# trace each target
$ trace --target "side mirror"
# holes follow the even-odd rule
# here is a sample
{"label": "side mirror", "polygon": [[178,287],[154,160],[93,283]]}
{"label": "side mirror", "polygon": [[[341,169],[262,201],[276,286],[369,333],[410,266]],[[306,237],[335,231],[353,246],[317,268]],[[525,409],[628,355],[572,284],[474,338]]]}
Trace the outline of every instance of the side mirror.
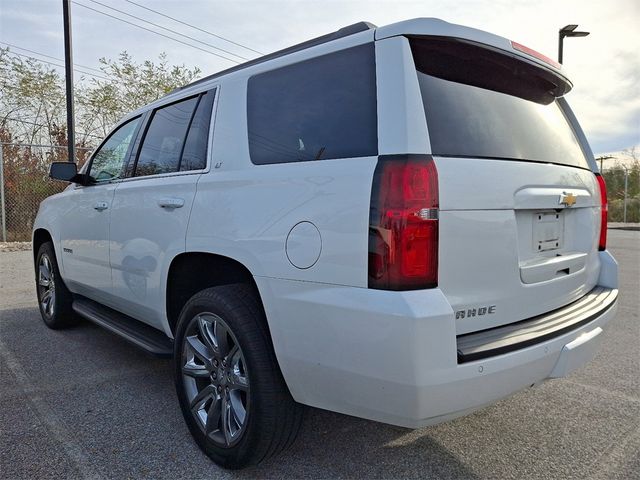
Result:
{"label": "side mirror", "polygon": [[70,162],[53,162],[50,167],[49,176],[53,179],[76,183],[83,183],[83,175],[78,174],[77,167],[76,163]]}

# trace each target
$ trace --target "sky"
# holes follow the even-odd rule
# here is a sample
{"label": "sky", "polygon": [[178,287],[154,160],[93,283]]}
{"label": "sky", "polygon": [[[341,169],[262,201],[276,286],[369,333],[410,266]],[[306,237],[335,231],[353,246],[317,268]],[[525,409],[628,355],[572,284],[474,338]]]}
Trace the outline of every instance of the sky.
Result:
{"label": "sky", "polygon": [[[498,34],[539,51],[555,59],[557,55],[558,29],[568,24],[579,24],[579,29],[591,32],[588,37],[564,39],[564,66],[574,85],[567,98],[578,118],[596,155],[619,151],[640,143],[640,0],[539,0],[467,0],[375,1],[299,0],[295,1],[191,0],[133,0],[138,4],[166,14],[262,53],[268,53],[362,20],[368,21],[380,26],[415,17],[434,17]],[[114,58],[124,49],[138,61],[156,59],[161,52],[166,52],[170,63],[199,67],[205,75],[230,67],[235,63],[143,30],[88,9],[82,5],[155,29],[151,26],[106,7],[111,7],[171,29],[246,58],[256,58],[257,53],[173,21],[123,0],[86,0],[74,0],[72,7],[72,22],[75,63],[97,68],[99,57]],[[63,58],[62,0],[0,0],[0,42],[0,46],[13,45],[58,58]],[[240,58],[167,32],[162,33],[242,62]],[[32,54],[23,50],[12,49],[15,53]]]}

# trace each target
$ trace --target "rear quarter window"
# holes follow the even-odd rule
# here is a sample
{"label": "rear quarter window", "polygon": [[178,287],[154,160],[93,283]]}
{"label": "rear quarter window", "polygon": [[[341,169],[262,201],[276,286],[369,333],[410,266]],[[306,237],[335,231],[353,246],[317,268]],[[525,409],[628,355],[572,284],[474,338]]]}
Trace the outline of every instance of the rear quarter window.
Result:
{"label": "rear quarter window", "polygon": [[247,103],[248,137],[251,160],[254,164],[267,164],[369,156],[377,155],[377,117],[374,46],[370,43],[315,58],[253,76],[249,79]]}

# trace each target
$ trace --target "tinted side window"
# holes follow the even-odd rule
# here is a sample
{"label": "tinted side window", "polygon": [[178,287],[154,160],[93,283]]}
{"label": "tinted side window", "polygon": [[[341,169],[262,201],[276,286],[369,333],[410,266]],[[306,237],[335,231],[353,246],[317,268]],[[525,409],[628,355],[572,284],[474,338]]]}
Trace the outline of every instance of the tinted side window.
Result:
{"label": "tinted side window", "polygon": [[264,164],[367,156],[377,155],[377,114],[374,47],[372,43],[329,54],[254,76],[248,82],[248,131],[251,160],[256,164]]}
{"label": "tinted side window", "polygon": [[137,117],[124,124],[114,131],[111,135],[96,152],[93,157],[90,167],[89,176],[95,181],[106,181],[121,177],[125,157],[134,134],[140,121],[140,117]]}
{"label": "tinted side window", "polygon": [[178,171],[179,163],[185,139],[194,110],[198,101],[198,97],[193,97],[155,110],[152,116],[139,152],[134,176],[144,176]]}
{"label": "tinted side window", "polygon": [[179,168],[180,171],[196,170],[205,168],[208,142],[208,137],[213,103],[215,91],[210,91],[203,95],[199,102],[188,132]]}

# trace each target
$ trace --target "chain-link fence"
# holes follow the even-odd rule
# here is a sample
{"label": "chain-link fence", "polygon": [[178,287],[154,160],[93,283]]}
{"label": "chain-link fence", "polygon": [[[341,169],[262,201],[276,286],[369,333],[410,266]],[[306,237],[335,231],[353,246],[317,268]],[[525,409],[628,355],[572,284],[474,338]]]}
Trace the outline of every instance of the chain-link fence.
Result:
{"label": "chain-link fence", "polygon": [[[0,143],[0,217],[1,221],[0,242],[30,241],[33,223],[41,201],[47,197],[61,191],[66,187],[66,183],[52,180],[48,176],[49,166],[54,161],[67,161],[67,145],[44,145],[17,143]],[[636,162],[629,167],[614,167],[604,170],[603,174],[607,183],[609,194],[609,220],[616,222],[640,222],[640,165]],[[79,167],[86,161],[91,149],[83,147],[76,147],[76,161]]]}
{"label": "chain-link fence", "polygon": [[[0,148],[0,209],[1,225],[0,240],[5,242],[22,241],[29,241],[31,237],[32,226],[41,201],[49,196],[60,192],[66,187],[66,183],[52,180],[48,176],[49,166],[54,161],[67,161],[67,145],[44,145],[17,143],[1,143]],[[77,147],[76,152],[76,160],[79,166],[83,164],[89,154],[90,148]]]}

